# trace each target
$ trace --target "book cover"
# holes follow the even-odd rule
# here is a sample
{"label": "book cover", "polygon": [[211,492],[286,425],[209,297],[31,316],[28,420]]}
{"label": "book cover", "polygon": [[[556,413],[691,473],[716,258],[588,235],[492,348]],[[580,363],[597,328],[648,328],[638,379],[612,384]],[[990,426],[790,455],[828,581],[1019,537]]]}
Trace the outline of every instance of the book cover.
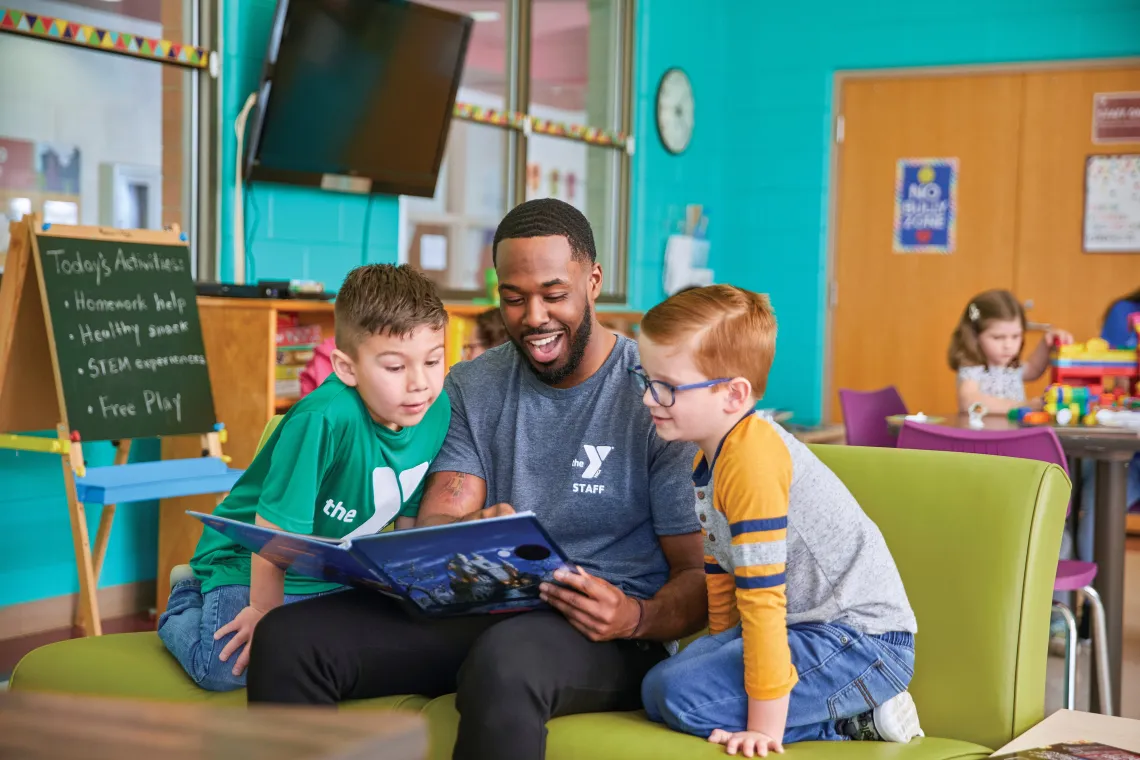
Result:
{"label": "book cover", "polygon": [[195,512],[188,513],[281,568],[310,577],[378,591],[404,599],[424,615],[437,616],[515,612],[547,606],[539,598],[539,583],[552,582],[555,569],[573,566],[553,539],[547,534],[533,513],[525,512],[509,516],[340,539],[329,539],[295,534]]}
{"label": "book cover", "polygon": [[1140,760],[1140,755],[1123,749],[1095,742],[1077,741],[1052,744],[1048,746],[993,756],[990,760]]}
{"label": "book cover", "polygon": [[330,539],[278,530],[188,510],[190,515],[254,553],[258,554],[282,569],[312,578],[345,585],[368,588],[392,595],[401,596],[393,587],[391,582],[374,567],[361,563],[358,557],[348,552],[348,539]]}

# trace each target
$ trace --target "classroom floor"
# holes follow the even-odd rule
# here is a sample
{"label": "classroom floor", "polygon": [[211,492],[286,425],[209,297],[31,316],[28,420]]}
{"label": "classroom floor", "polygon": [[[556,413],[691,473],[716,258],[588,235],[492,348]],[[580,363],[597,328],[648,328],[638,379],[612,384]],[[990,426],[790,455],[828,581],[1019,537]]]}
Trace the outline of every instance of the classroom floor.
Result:
{"label": "classroom floor", "polygon": [[[1131,538],[1129,543],[1126,567],[1126,603],[1124,625],[1124,657],[1121,708],[1116,712],[1125,717],[1140,719],[1140,538]],[[14,666],[24,654],[40,646],[70,637],[74,633],[66,628],[30,636],[0,641],[0,689],[4,686]],[[1050,714],[1061,707],[1063,688],[1063,659],[1050,656],[1046,700],[1046,713]],[[104,621],[104,632],[115,633],[153,630],[154,621],[144,614]],[[1084,645],[1078,661],[1077,705],[1079,709],[1088,709],[1088,689],[1090,682],[1090,659],[1088,646]]]}
{"label": "classroom floor", "polygon": [[[1129,538],[1125,572],[1125,599],[1123,645],[1123,663],[1121,704],[1115,712],[1122,717],[1140,719],[1140,538]],[[1050,657],[1046,697],[1046,713],[1050,714],[1061,708],[1064,678],[1064,663],[1061,657]],[[1089,703],[1089,687],[1094,681],[1091,670],[1091,651],[1087,643],[1082,645],[1078,660],[1077,706],[1078,710],[1087,710]]]}

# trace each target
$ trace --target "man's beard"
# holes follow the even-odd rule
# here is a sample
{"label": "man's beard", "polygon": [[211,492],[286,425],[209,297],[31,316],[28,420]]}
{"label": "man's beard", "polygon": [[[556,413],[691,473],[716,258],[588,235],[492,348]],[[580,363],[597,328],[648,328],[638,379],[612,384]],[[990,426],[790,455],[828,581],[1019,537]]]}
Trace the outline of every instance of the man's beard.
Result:
{"label": "man's beard", "polygon": [[[561,383],[574,373],[581,364],[592,333],[592,311],[588,302],[584,310],[580,326],[574,332],[569,334],[569,352],[565,364],[559,367],[549,367],[537,366],[531,359],[526,347],[512,336],[511,340],[526,359],[526,363],[542,383],[553,386]],[[526,335],[541,333],[543,330],[531,330]]]}

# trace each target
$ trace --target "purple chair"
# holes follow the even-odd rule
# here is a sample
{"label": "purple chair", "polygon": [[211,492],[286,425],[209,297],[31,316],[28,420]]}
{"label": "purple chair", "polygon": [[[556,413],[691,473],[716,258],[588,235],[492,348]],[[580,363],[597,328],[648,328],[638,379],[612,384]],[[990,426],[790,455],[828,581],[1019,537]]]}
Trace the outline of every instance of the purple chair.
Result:
{"label": "purple chair", "polygon": [[892,448],[896,446],[896,440],[889,428],[886,418],[890,416],[907,414],[907,409],[897,389],[893,385],[879,390],[866,392],[843,389],[839,391],[840,403],[843,415],[848,445]]}
{"label": "purple chair", "polygon": [[[1049,427],[1039,427],[998,431],[958,429],[905,421],[898,437],[898,448],[904,448],[995,455],[1038,460],[1058,465],[1068,473],[1066,456],[1055,432]],[[1054,591],[1075,592],[1088,598],[1093,609],[1093,634],[1098,666],[1097,685],[1104,714],[1113,715],[1104,608],[1099,594],[1091,585],[1098,571],[1096,563],[1073,560],[1059,560]],[[1065,708],[1075,710],[1076,658],[1077,629],[1073,613],[1063,604],[1054,600],[1053,606],[1066,623],[1065,661],[1066,665]]]}

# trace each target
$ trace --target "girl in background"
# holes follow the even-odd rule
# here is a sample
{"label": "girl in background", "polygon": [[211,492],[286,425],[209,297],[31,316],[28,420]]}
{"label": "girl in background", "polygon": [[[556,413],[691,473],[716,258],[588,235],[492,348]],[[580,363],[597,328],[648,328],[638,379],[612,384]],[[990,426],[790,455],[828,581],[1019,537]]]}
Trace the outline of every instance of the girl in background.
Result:
{"label": "girl in background", "polygon": [[[1013,294],[1005,290],[990,290],[976,296],[968,303],[952,336],[948,353],[949,367],[957,372],[958,405],[960,413],[965,413],[973,403],[982,403],[988,414],[1004,415],[1014,408],[1026,405],[1025,383],[1042,377],[1048,366],[1050,348],[1056,338],[1065,344],[1072,341],[1071,335],[1064,330],[1050,329],[1028,359],[1021,361],[1027,322],[1023,307]],[[1042,400],[1036,399],[1031,405],[1039,408]]]}

